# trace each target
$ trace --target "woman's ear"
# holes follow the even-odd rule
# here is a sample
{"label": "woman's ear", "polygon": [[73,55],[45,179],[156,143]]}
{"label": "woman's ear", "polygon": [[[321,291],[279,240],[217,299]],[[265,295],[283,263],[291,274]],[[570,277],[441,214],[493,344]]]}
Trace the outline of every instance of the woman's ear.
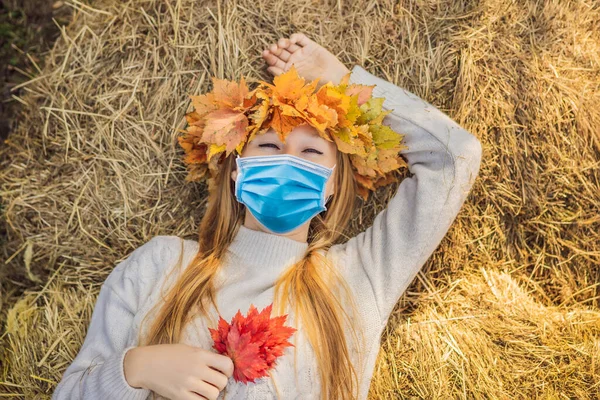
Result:
{"label": "woman's ear", "polygon": [[237,170],[233,170],[231,173],[231,177],[234,182],[236,181],[237,175]]}

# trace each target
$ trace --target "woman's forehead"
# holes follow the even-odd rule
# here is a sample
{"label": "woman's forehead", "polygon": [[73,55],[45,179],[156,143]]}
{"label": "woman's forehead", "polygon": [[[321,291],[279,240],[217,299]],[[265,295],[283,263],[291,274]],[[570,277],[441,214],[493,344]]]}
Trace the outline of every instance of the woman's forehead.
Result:
{"label": "woman's forehead", "polygon": [[[292,140],[296,139],[309,138],[317,138],[322,140],[326,140],[320,136],[318,132],[314,127],[305,125],[301,125],[293,128],[291,132],[286,135],[286,141],[292,138]],[[258,136],[263,136],[280,140],[279,136],[275,130],[275,129],[271,127],[265,132]]]}

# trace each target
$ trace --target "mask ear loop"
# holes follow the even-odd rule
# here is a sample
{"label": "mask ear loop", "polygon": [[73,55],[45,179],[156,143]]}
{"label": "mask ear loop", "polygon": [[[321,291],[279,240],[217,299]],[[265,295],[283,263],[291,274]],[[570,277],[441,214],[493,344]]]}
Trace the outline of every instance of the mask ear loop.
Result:
{"label": "mask ear loop", "polygon": [[237,174],[236,179],[234,185],[234,193],[235,197],[238,202],[242,203],[239,197],[238,196],[238,191],[242,177],[241,176],[241,169],[239,165],[238,159],[240,158],[240,154],[236,154],[236,160],[235,158],[236,164],[236,168]]}
{"label": "mask ear loop", "polygon": [[[333,194],[329,195],[325,201],[325,203],[324,203],[327,210],[326,204],[327,206],[327,204],[331,198],[332,196],[333,198]],[[334,171],[336,166],[338,165],[336,164],[335,163],[333,167],[331,167],[331,169],[332,173],[331,173],[330,177],[333,176],[333,171]]]}

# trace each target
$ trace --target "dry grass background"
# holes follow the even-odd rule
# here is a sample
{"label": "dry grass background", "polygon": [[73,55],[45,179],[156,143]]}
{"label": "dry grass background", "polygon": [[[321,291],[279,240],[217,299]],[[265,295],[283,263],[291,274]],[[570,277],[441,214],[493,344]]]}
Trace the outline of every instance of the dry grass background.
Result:
{"label": "dry grass background", "polygon": [[[449,232],[399,304],[384,333],[369,398],[580,399],[600,398],[600,66],[600,3],[593,1],[476,0],[335,1],[238,0],[218,3],[182,0],[98,0],[86,5],[79,0],[64,2],[74,9],[72,24],[65,27],[37,77],[25,83],[19,125],[0,151],[2,211],[7,237],[0,247],[3,260],[1,277],[0,397],[48,398],[82,343],[100,285],[117,262],[157,233],[193,238],[204,207],[205,184],[186,185],[175,133],[189,104],[187,95],[210,89],[210,77],[269,79],[259,52],[272,41],[295,32],[304,32],[337,54],[350,67],[356,63],[430,101],[480,138],[484,148],[482,167],[471,194]],[[352,223],[351,235],[365,229],[398,187],[381,188]]]}

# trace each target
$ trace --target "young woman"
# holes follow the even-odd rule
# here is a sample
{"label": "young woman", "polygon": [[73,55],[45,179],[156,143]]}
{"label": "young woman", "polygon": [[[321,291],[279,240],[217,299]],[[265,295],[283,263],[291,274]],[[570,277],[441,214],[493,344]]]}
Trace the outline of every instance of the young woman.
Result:
{"label": "young woman", "polygon": [[[309,80],[321,78],[319,83],[338,82],[350,73],[349,84],[374,85],[372,97],[385,98],[383,109],[390,111],[382,122],[403,136],[406,149],[402,152],[412,176],[405,178],[386,208],[376,216],[373,225],[357,236],[334,245],[353,215],[353,206],[358,188],[353,169],[354,160],[333,141],[324,139],[311,124],[298,124],[283,141],[273,128],[258,134],[246,143],[240,155],[232,153],[224,159],[210,188],[209,202],[199,230],[199,242],[172,236],[157,236],[138,248],[113,270],[101,288],[84,343],[55,390],[53,399],[143,399],[155,397],[175,399],[366,399],[380,343],[380,336],[396,303],[447,232],[465,200],[478,173],[481,159],[481,142],[441,111],[413,94],[366,71],[356,64],[350,72],[334,55],[302,34],[294,34],[288,39],[281,39],[262,54],[272,75],[281,76],[294,65],[299,75]],[[260,311],[273,302],[278,315],[288,314],[286,324],[298,329],[269,376],[246,384],[232,379],[233,360],[214,351],[208,327],[215,328],[218,315],[229,322],[239,309],[244,315],[252,303]],[[277,174],[281,187],[248,181],[250,173]],[[280,192],[295,179],[307,179],[314,186],[298,187],[298,193]],[[288,207],[296,193],[307,209]],[[306,198],[316,193],[323,203],[309,207]]]}

